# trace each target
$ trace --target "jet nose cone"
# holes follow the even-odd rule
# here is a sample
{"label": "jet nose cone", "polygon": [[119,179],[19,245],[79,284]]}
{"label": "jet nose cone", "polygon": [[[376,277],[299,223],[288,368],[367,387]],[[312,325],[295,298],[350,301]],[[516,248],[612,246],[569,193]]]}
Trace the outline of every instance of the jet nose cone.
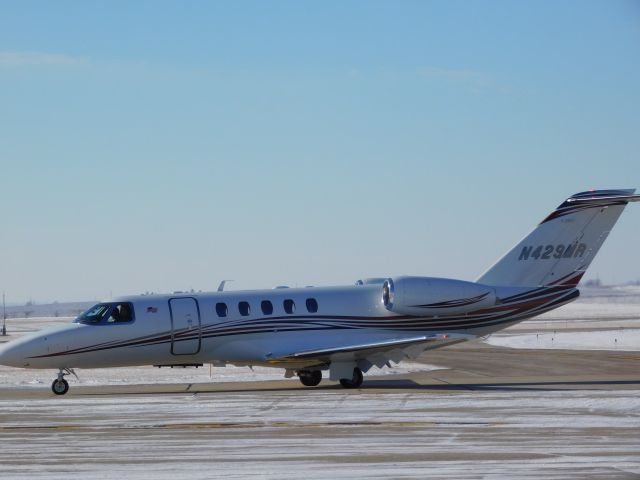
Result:
{"label": "jet nose cone", "polygon": [[25,366],[25,359],[20,350],[19,345],[14,345],[13,342],[9,342],[0,346],[0,365],[15,367],[21,367]]}

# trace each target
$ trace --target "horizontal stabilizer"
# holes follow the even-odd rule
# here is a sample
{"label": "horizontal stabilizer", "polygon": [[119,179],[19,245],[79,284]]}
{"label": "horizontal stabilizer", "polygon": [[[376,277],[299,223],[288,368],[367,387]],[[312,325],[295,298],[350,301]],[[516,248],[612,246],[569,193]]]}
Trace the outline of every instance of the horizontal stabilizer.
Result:
{"label": "horizontal stabilizer", "polygon": [[640,201],[640,195],[636,194],[630,194],[628,195],[606,196],[592,196],[580,198],[570,198],[565,201],[568,203],[582,203],[587,202],[595,204],[599,203],[603,203],[607,204],[612,201],[621,202],[635,202]]}

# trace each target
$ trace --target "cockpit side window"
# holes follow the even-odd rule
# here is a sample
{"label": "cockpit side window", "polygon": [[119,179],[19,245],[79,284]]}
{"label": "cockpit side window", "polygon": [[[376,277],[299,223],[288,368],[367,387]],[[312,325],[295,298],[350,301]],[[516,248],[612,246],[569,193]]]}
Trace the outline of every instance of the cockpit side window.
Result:
{"label": "cockpit side window", "polygon": [[120,304],[113,305],[110,311],[110,314],[107,320],[108,323],[124,323],[129,322],[133,320],[131,304],[127,303],[122,303]]}
{"label": "cockpit side window", "polygon": [[133,304],[126,302],[123,303],[103,303],[95,305],[79,316],[74,322],[79,323],[93,325],[103,325],[127,323],[134,321]]}

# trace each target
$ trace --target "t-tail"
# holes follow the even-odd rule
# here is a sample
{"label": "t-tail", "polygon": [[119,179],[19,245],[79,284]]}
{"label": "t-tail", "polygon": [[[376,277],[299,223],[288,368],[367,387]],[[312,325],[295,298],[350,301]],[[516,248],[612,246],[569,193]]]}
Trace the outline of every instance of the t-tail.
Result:
{"label": "t-tail", "polygon": [[635,189],[623,190],[597,190],[578,193],[569,198],[550,214],[527,236],[483,274],[476,282],[483,284],[497,286],[516,286],[529,287],[552,286],[576,286],[579,282],[618,219],[628,202],[640,201],[640,195],[634,195]]}

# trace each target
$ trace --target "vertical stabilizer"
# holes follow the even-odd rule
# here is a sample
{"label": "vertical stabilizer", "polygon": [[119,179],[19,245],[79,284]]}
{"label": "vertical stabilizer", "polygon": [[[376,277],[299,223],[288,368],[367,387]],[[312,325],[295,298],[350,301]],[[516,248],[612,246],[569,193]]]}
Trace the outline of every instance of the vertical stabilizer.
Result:
{"label": "vertical stabilizer", "polygon": [[627,190],[601,190],[578,193],[568,199],[549,215],[527,236],[482,275],[477,281],[483,284],[499,286],[526,286],[531,287],[555,285],[577,285],[629,201],[640,201],[640,195],[634,195],[635,189]]}

